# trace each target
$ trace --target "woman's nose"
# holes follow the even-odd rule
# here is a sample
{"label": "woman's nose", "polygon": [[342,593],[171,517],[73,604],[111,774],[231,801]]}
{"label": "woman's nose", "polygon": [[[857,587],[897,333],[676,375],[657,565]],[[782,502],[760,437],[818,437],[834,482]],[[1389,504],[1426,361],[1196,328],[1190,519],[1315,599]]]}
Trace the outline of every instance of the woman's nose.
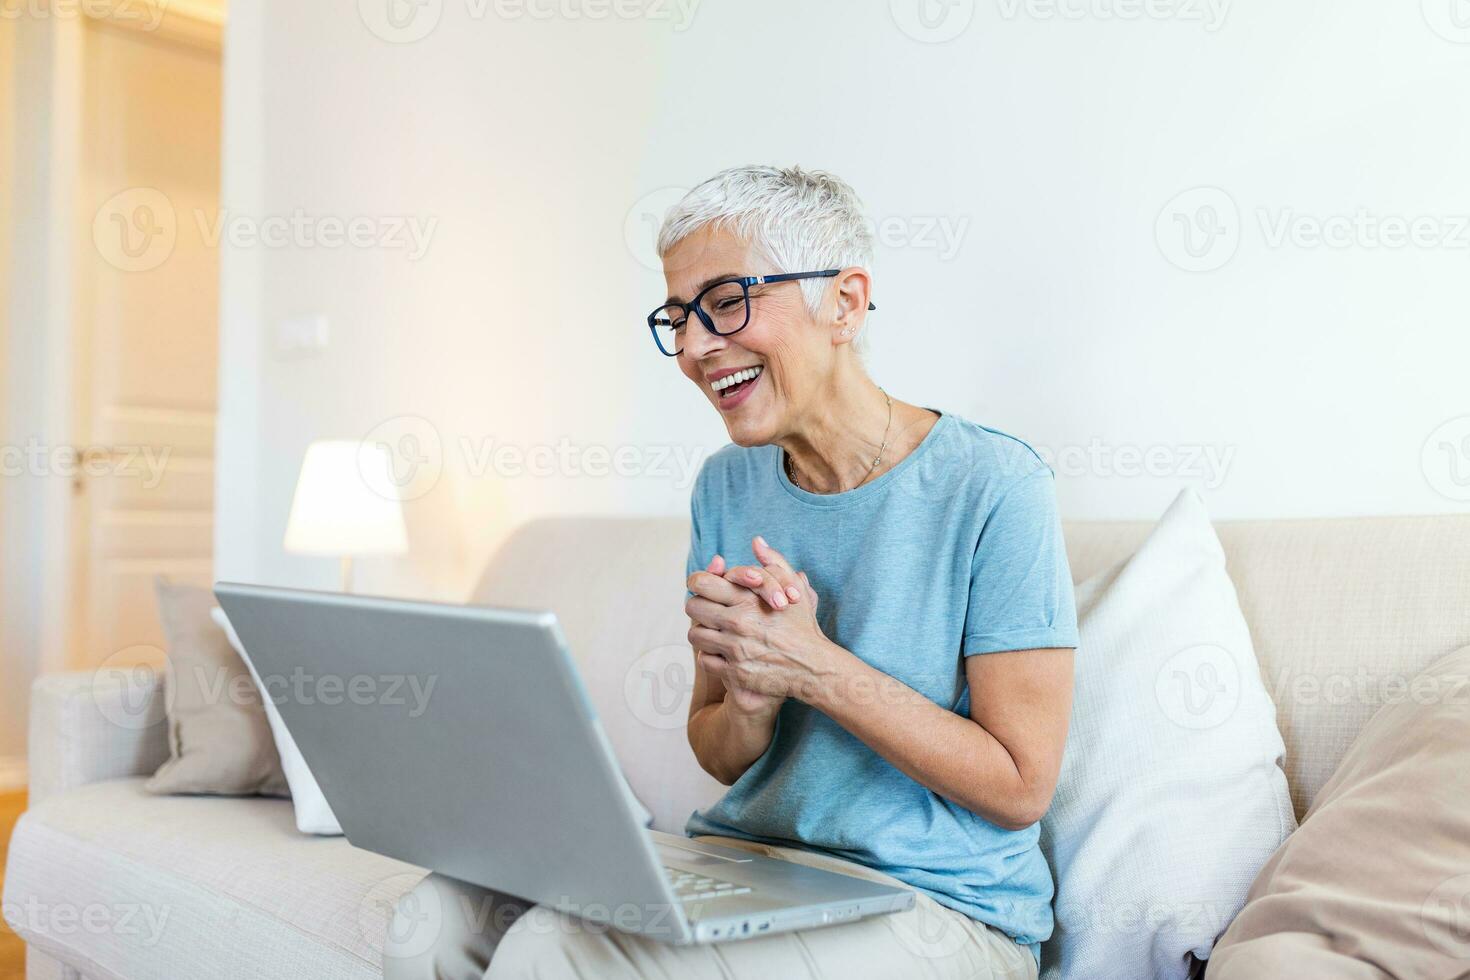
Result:
{"label": "woman's nose", "polygon": [[730,342],[726,338],[706,329],[703,323],[692,317],[684,331],[683,346],[683,354],[693,360],[699,360],[724,350]]}

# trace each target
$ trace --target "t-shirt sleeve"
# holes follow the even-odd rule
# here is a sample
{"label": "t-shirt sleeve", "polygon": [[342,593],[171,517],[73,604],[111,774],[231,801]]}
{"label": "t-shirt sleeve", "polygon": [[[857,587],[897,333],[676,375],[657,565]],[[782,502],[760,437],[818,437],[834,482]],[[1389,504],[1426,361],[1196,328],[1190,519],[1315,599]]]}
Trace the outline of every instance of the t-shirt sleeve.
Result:
{"label": "t-shirt sleeve", "polygon": [[[706,568],[714,556],[708,550],[701,532],[700,507],[699,503],[700,493],[700,484],[697,480],[690,499],[690,542],[686,565],[686,581],[695,571]],[[686,596],[692,596],[692,592],[686,590]]]}
{"label": "t-shirt sleeve", "polygon": [[972,563],[969,600],[962,649],[964,656],[1004,651],[1047,648],[1076,648],[1078,641],[1074,595],[1055,498],[1054,479],[1049,469],[1041,468],[1006,489],[985,520]]}

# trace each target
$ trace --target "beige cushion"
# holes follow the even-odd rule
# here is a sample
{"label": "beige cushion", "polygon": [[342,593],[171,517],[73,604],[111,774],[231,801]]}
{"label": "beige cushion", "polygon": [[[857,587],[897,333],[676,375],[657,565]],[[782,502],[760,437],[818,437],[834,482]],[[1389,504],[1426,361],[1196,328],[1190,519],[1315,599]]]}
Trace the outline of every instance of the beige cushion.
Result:
{"label": "beige cushion", "polygon": [[424,877],[424,870],[350,846],[345,839],[301,835],[295,828],[290,801],[269,798],[159,797],[146,794],[139,778],[85,785],[46,800],[22,816],[13,836],[6,872],[5,916],[28,943],[44,953],[80,967],[88,979],[268,977],[274,980],[378,980],[381,976],[381,953],[394,903]]}
{"label": "beige cushion", "polygon": [[1283,844],[1260,872],[1240,913],[1215,948],[1207,975],[1210,980],[1245,980],[1280,976],[1383,977],[1452,977],[1470,970],[1470,691],[1470,647],[1436,662],[1401,692],[1402,699],[1377,712],[1319,794],[1300,829]]}
{"label": "beige cushion", "polygon": [[288,790],[258,690],[247,669],[209,614],[216,601],[208,589],[173,584],[161,579],[157,583],[157,593],[167,646],[168,678],[166,703],[170,756],[146,785],[149,792],[164,794],[200,793],[226,795],[285,795]]}

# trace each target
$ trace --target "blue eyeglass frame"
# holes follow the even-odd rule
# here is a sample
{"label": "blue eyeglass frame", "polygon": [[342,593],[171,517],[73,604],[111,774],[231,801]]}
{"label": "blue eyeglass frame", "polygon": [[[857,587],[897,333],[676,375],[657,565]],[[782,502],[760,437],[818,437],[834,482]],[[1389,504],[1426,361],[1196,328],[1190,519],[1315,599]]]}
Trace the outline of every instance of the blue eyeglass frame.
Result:
{"label": "blue eyeglass frame", "polygon": [[[756,285],[773,284],[815,278],[829,278],[837,276],[842,272],[840,268],[818,271],[774,274],[766,276],[733,277],[717,281],[705,287],[687,304],[674,302],[662,304],[648,315],[647,322],[660,353],[670,357],[678,356],[683,349],[672,352],[666,351],[660,339],[655,319],[660,312],[673,308],[683,309],[686,322],[692,311],[710,333],[717,336],[729,336],[745,328],[749,324],[750,314],[749,287]],[[723,333],[716,329],[711,319],[699,303],[703,297],[712,290],[732,283],[741,285],[745,304],[746,316],[740,327]],[[871,301],[867,307],[870,312],[878,308]]]}

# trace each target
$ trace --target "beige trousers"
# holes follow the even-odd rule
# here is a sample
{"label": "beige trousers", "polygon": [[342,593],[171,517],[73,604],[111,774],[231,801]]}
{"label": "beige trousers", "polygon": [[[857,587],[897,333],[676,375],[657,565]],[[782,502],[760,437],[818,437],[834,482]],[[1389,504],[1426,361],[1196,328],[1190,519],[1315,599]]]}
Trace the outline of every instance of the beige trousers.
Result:
{"label": "beige trousers", "polygon": [[[1036,980],[1038,971],[1032,952],[1003,934],[918,894],[914,909],[840,925],[718,944],[679,947],[589,924],[546,908],[528,906],[514,898],[434,874],[429,876],[397,905],[384,954],[384,980],[644,980],[866,980]],[[828,855],[719,837],[703,837],[705,841],[754,851],[771,857],[891,884],[901,884],[889,876]]]}

